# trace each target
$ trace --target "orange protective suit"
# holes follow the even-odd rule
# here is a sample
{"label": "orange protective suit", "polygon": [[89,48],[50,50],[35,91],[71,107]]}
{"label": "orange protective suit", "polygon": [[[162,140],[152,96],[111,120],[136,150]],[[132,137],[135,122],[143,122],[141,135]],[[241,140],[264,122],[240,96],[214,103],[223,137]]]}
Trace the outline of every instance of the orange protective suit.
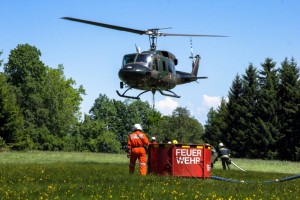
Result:
{"label": "orange protective suit", "polygon": [[135,164],[137,159],[139,160],[140,167],[139,170],[141,175],[146,175],[147,173],[147,159],[146,150],[144,147],[144,146],[148,147],[149,145],[149,141],[147,137],[144,133],[139,130],[136,130],[129,135],[128,140],[128,151],[130,152],[130,156],[129,173],[134,173]]}

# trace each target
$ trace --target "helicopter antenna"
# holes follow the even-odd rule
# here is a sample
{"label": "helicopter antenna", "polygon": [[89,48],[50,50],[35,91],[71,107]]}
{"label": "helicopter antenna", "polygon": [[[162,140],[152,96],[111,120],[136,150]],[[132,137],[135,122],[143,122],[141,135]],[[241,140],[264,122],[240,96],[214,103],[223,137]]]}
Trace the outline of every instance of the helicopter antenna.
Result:
{"label": "helicopter antenna", "polygon": [[139,53],[137,54],[141,53],[141,49],[138,47],[137,46],[135,43],[136,52]]}

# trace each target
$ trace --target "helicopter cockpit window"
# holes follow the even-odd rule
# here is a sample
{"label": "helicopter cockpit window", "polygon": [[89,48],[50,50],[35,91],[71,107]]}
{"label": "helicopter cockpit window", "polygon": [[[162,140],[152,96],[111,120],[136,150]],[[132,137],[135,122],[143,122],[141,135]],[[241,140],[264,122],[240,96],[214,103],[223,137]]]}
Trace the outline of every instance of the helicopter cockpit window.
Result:
{"label": "helicopter cockpit window", "polygon": [[127,54],[129,55],[125,55],[123,59],[123,66],[127,64],[136,62],[137,63],[141,63],[146,66],[149,67],[149,64],[152,60],[151,55],[147,54]]}
{"label": "helicopter cockpit window", "polygon": [[150,61],[151,61],[151,56],[147,54],[138,54],[137,59],[136,57],[136,62],[147,63]]}
{"label": "helicopter cockpit window", "polygon": [[123,66],[129,63],[133,63],[135,59],[136,55],[137,54],[127,54],[129,55],[125,55],[123,59]]}

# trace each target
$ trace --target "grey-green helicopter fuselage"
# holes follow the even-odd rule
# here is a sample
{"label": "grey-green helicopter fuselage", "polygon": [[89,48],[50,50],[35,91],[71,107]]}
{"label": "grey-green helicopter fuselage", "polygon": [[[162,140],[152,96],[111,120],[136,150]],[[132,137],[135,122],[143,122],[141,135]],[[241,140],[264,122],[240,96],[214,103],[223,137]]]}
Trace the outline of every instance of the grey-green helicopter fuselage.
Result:
{"label": "grey-green helicopter fuselage", "polygon": [[[192,82],[201,79],[208,77],[197,77],[200,60],[199,54],[194,57],[192,52],[191,58],[192,60],[192,69],[190,73],[188,72],[176,71],[175,67],[179,62],[171,52],[162,50],[156,50],[156,45],[157,37],[164,36],[177,36],[200,37],[225,37],[227,36],[215,35],[183,34],[163,33],[158,30],[162,30],[158,28],[143,30],[135,29],[98,22],[69,17],[63,17],[62,19],[98,26],[115,30],[128,32],[141,35],[148,35],[150,43],[150,50],[142,52],[137,51],[136,53],[126,54],[123,58],[121,69],[120,69],[118,74],[121,81],[119,86],[122,88],[127,87],[127,90],[121,94],[119,91],[116,91],[119,96],[129,98],[139,99],[140,96],[146,92],[151,91],[154,95],[157,90],[163,95],[179,98],[179,96],[170,90],[178,85]],[[135,89],[144,90],[137,96],[132,96],[125,94],[131,89]]]}

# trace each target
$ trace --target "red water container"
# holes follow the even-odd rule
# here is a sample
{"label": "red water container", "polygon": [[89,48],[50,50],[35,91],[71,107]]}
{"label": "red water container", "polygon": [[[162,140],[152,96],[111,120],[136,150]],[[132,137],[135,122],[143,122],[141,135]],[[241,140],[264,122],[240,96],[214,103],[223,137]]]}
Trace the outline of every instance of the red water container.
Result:
{"label": "red water container", "polygon": [[163,175],[167,175],[187,177],[206,178],[210,177],[211,173],[211,146],[207,144],[186,145],[184,144],[150,144],[148,151],[148,173],[152,174]]}

